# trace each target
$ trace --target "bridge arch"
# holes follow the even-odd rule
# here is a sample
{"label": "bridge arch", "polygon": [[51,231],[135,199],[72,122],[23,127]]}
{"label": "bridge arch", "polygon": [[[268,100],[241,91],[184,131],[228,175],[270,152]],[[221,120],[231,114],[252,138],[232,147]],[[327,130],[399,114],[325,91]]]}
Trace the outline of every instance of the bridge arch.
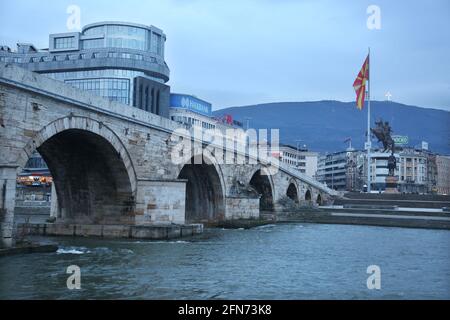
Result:
{"label": "bridge arch", "polygon": [[79,223],[115,223],[129,218],[128,212],[133,211],[136,188],[136,176],[132,162],[127,150],[115,133],[103,123],[87,117],[69,116],[51,122],[34,135],[24,148],[18,160],[20,168],[24,167],[30,155],[37,149],[47,164],[53,179],[58,201],[58,218]]}
{"label": "bridge arch", "polygon": [[249,184],[251,186],[261,195],[260,202],[260,210],[269,211],[274,210],[274,191],[275,191],[273,182],[272,177],[269,173],[265,168],[261,166],[253,173],[250,179]]}
{"label": "bridge arch", "polygon": [[311,201],[312,199],[312,197],[311,190],[307,189],[305,193],[305,199],[303,200],[307,201]]}
{"label": "bridge arch", "polygon": [[289,185],[286,191],[286,196],[292,200],[296,203],[298,203],[299,202],[298,197],[298,186],[293,179],[289,182]]}
{"label": "bridge arch", "polygon": [[321,205],[322,205],[323,201],[322,197],[320,193],[319,192],[316,198],[316,204]]}
{"label": "bridge arch", "polygon": [[226,189],[222,171],[219,164],[213,157],[203,156],[201,164],[195,164],[194,159],[203,155],[199,154],[194,156],[185,164],[181,166],[178,175],[178,179],[187,179],[186,189],[185,212],[185,218],[187,222],[195,222],[214,223],[225,219],[225,191]]}

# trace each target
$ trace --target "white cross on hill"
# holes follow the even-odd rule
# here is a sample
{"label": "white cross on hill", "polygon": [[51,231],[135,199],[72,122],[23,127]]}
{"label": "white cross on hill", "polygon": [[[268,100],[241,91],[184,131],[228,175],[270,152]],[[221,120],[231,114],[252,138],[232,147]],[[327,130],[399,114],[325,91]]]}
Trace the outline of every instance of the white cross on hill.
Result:
{"label": "white cross on hill", "polygon": [[388,91],[385,95],[385,96],[387,99],[387,101],[391,101],[392,94]]}

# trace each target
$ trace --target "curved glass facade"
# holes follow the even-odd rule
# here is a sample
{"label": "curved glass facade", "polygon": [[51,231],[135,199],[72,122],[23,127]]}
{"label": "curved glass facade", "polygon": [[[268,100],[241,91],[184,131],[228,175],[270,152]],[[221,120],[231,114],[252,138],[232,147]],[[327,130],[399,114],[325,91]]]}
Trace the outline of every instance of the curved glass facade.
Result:
{"label": "curved glass facade", "polygon": [[145,51],[148,47],[147,34],[147,30],[142,29],[133,27],[122,26],[118,25],[108,25],[105,39],[106,41],[106,46],[109,47],[123,48],[134,49]]}
{"label": "curved glass facade", "polygon": [[146,51],[162,56],[163,55],[164,39],[160,33],[141,27],[113,24],[105,24],[105,25],[89,27],[84,30],[82,34],[85,36],[97,36],[100,38],[82,40],[82,47],[85,49],[110,47],[115,48],[122,48]]}
{"label": "curved glass facade", "polygon": [[90,70],[52,73],[45,74],[54,79],[62,81],[80,89],[90,91],[95,94],[110,99],[108,100],[117,101],[127,104],[131,104],[132,100],[132,93],[134,89],[133,79],[136,77],[143,77],[160,83],[164,83],[161,79],[148,76],[143,72],[121,69],[105,69],[101,70]]}
{"label": "curved glass facade", "polygon": [[93,27],[85,29],[83,32],[84,35],[89,36],[96,36],[103,35],[105,34],[106,26],[96,26],[98,27]]}
{"label": "curved glass facade", "polygon": [[[157,63],[156,57],[143,54],[128,52],[122,52],[116,49],[126,49],[137,50],[151,53],[155,55],[163,57],[164,53],[164,43],[165,37],[161,31],[154,27],[149,27],[132,24],[126,24],[118,22],[105,22],[86,26],[83,30],[80,36],[80,46],[81,50],[112,48],[109,52],[94,52],[95,57],[121,58],[142,61],[152,59],[150,62]],[[141,77],[160,83],[166,82],[161,78],[153,77],[143,72],[125,69],[90,69],[88,70],[52,73],[48,74],[51,77],[63,81],[76,87],[113,100],[128,104],[134,104],[134,78]],[[59,42],[63,40],[56,39]]]}
{"label": "curved glass facade", "polygon": [[93,78],[91,79],[69,80],[65,80],[65,83],[71,84],[73,86],[83,90],[89,91],[99,96],[106,97],[112,101],[117,101],[122,103],[129,104],[130,100],[130,80],[125,78],[126,79],[114,78]]}

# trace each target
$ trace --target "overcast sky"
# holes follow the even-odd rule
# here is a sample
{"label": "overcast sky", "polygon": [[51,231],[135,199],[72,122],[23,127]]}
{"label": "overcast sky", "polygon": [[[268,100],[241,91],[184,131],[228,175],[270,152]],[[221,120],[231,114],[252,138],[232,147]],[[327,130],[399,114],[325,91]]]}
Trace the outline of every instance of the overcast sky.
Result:
{"label": "overcast sky", "polygon": [[[213,103],[214,109],[269,102],[321,100],[325,99],[347,101],[355,99],[352,84],[365,58],[369,45],[371,49],[372,98],[384,101],[386,92],[390,92],[394,101],[415,105],[450,110],[450,0],[418,1],[375,0],[371,1],[272,0],[124,0],[120,1],[108,0],[0,0],[0,42],[15,47],[16,41],[31,42],[40,48],[48,48],[48,33],[66,32],[67,8],[71,3],[81,7],[81,25],[102,21],[125,21],[157,26],[167,34],[166,59],[171,71],[170,81],[171,91],[193,94]],[[366,23],[369,16],[366,12],[368,5],[377,5],[381,12],[381,30],[369,30]]]}

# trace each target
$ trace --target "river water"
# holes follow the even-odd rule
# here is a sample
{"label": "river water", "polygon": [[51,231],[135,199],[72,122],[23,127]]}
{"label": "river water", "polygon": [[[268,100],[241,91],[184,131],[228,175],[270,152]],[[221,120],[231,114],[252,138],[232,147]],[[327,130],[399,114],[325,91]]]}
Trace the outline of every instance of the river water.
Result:
{"label": "river water", "polygon": [[[203,235],[179,241],[142,241],[65,238],[48,238],[44,240],[59,244],[58,253],[39,253],[18,255],[0,258],[0,299],[7,299],[420,299],[450,299],[450,231],[362,226],[306,224],[280,224],[260,227],[248,230],[206,229]],[[66,284],[67,277],[66,270],[69,265],[78,265],[81,270],[81,290],[68,290]],[[366,282],[368,277],[367,270],[368,265],[378,265],[381,271],[381,290],[368,290]]]}

